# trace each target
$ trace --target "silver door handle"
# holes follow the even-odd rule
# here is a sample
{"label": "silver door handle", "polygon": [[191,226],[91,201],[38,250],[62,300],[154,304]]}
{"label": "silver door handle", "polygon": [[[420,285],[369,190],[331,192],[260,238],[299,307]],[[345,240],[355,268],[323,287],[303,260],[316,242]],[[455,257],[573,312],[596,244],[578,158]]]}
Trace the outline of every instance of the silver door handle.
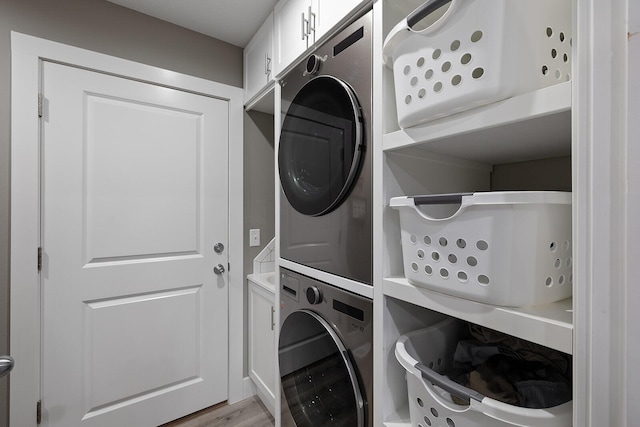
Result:
{"label": "silver door handle", "polygon": [[215,274],[220,275],[224,273],[225,271],[225,269],[223,265],[222,264],[218,264],[213,270]]}
{"label": "silver door handle", "polygon": [[15,363],[14,364],[14,359],[10,356],[6,355],[4,356],[0,356],[0,377],[2,377],[9,373],[13,368]]}

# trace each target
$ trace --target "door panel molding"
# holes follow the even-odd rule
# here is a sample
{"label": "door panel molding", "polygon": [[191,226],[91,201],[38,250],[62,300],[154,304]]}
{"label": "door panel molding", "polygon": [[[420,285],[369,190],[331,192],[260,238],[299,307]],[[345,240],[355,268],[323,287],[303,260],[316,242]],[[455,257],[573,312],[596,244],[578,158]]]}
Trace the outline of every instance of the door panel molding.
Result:
{"label": "door panel molding", "polygon": [[11,201],[10,350],[17,363],[11,375],[10,390],[10,425],[36,427],[36,403],[40,397],[40,300],[39,275],[37,267],[37,249],[40,245],[40,129],[37,104],[41,83],[41,61],[51,61],[221,99],[229,101],[229,213],[229,254],[230,264],[238,267],[229,272],[229,401],[233,403],[244,398],[243,361],[243,320],[244,281],[242,276],[243,244],[242,238],[243,216],[243,170],[242,89],[219,83],[18,33],[11,32],[12,51],[11,148]]}

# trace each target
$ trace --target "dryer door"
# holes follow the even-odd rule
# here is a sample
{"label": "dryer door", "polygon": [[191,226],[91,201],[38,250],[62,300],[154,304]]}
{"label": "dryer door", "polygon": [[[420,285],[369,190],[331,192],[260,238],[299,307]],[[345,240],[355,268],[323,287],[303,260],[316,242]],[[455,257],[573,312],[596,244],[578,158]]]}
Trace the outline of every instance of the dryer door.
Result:
{"label": "dryer door", "polygon": [[365,413],[364,402],[355,367],[343,344],[333,329],[324,319],[314,312],[306,310],[298,310],[288,316],[282,324],[279,341],[279,364],[283,397],[297,427],[339,426],[350,427],[363,427],[365,423]]}
{"label": "dryer door", "polygon": [[362,127],[362,115],[359,103],[351,87],[342,81],[332,76],[319,76],[307,82],[293,99],[288,109],[282,125],[278,154],[278,162],[281,185],[287,199],[292,207],[302,214],[313,216],[323,215],[338,207],[351,190],[360,171],[365,148]]}

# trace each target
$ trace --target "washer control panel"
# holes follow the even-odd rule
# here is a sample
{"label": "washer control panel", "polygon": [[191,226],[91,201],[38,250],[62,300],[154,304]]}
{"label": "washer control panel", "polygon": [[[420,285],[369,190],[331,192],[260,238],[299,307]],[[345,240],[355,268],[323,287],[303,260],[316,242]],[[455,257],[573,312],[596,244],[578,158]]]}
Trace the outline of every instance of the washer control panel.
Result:
{"label": "washer control panel", "polygon": [[299,279],[289,274],[281,273],[280,277],[281,291],[281,295],[286,295],[297,302],[299,301],[299,288],[300,286]]}

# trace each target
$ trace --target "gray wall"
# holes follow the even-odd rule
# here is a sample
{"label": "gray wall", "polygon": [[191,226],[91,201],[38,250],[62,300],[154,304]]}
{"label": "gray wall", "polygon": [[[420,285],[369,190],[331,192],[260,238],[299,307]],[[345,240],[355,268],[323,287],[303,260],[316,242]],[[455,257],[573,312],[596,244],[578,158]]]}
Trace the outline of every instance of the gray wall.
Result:
{"label": "gray wall", "polygon": [[510,190],[525,191],[541,191],[545,190],[552,191],[572,191],[571,170],[571,157],[567,156],[507,164],[495,165],[491,177],[491,190],[496,191],[506,191]]}
{"label": "gray wall", "polygon": [[[0,0],[0,354],[8,353],[9,312],[8,305],[9,286],[10,134],[10,31],[15,31],[187,74],[241,87],[243,67],[242,49],[209,37],[138,13],[103,0]],[[0,381],[0,427],[8,426],[8,381],[6,377]]]}
{"label": "gray wall", "polygon": [[[244,243],[244,276],[251,273],[253,269],[253,260],[275,235],[275,198],[274,135],[274,115],[253,111],[244,114]],[[261,230],[261,244],[257,247],[249,247],[249,229],[257,228]],[[245,376],[248,375],[248,355],[245,351],[244,358],[244,368]],[[248,320],[247,300],[245,299],[244,315],[245,313],[245,326]],[[247,327],[244,331],[245,349],[247,341]],[[247,284],[245,279],[245,295],[247,295]]]}
{"label": "gray wall", "polygon": [[[245,226],[244,237],[246,245],[244,251],[244,267],[245,275],[252,272],[253,260],[258,254],[275,235],[275,193],[274,138],[274,115],[251,111],[244,115],[244,210],[244,222]],[[248,247],[249,231],[253,228],[261,229],[261,245],[257,247]]]}

